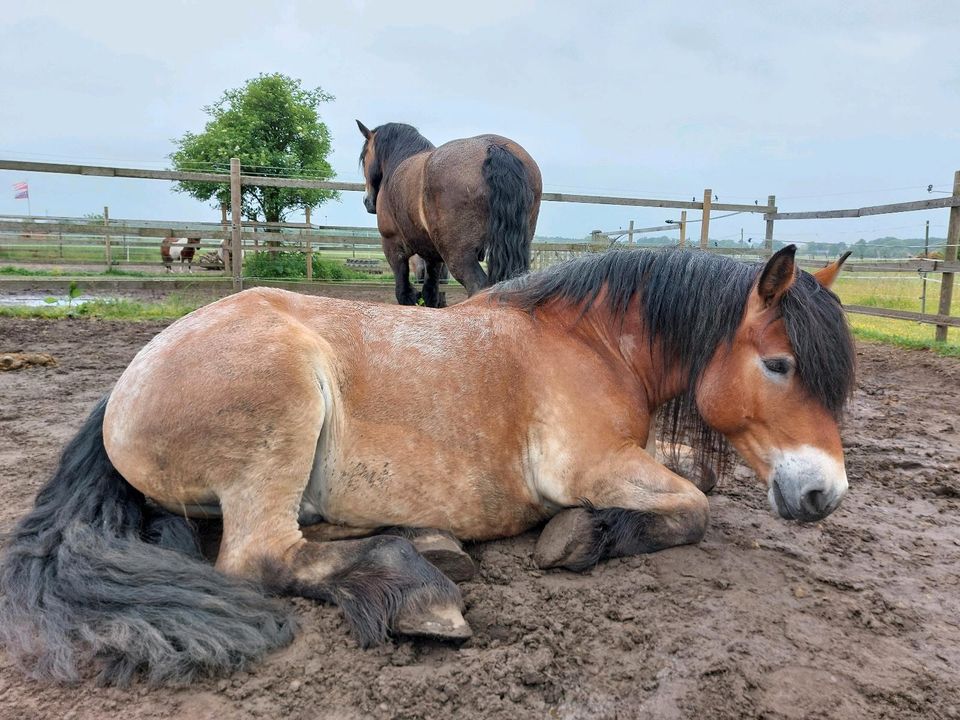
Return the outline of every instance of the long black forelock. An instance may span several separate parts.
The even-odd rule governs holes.
[[[782,299],[780,309],[795,358],[798,374],[802,383],[812,397],[822,404],[839,420],[845,405],[855,388],[855,350],[847,319],[838,297],[809,273],[801,272],[791,288]]]
[[[419,133],[415,127],[401,123],[387,123],[376,128],[372,131],[376,156],[376,162],[379,167],[379,175],[382,179],[386,180],[403,160],[425,150],[434,149],[434,145]],[[364,144],[359,157],[359,162],[362,169],[369,146],[369,138]]]
[[[731,343],[741,322],[749,295],[764,265],[760,263],[745,263],[712,253],[677,250],[644,251],[634,250],[614,250],[586,256],[495,286],[490,292],[504,302],[531,311],[553,301],[565,302],[586,312],[600,297],[613,317],[623,317],[637,297],[651,343],[659,342],[665,355],[682,363],[682,370],[687,376],[687,391],[667,404],[660,435],[675,453],[679,444],[692,444],[696,450],[696,461],[723,473],[730,453],[724,437],[707,426],[698,412],[695,400],[696,385],[721,342]],[[801,272],[781,302],[781,311],[796,360],[799,379],[811,396],[838,418],[854,384],[854,352],[851,334],[838,298],[807,273]]]

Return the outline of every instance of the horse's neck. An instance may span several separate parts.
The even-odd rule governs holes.
[[[590,309],[583,313],[579,307],[554,305],[544,312],[567,333],[617,367],[619,372],[632,376],[637,383],[644,388],[645,400],[654,408],[681,394],[686,390],[686,376],[678,359],[666,357],[662,350],[662,345],[656,338],[652,342],[644,323],[636,300],[632,302],[623,315],[615,315],[608,310],[600,298]]]
[[[424,153],[428,154],[434,151],[435,147],[424,138],[429,147],[420,149],[400,152],[386,153],[386,159],[383,163],[382,169],[383,171],[383,182],[386,183],[400,165],[411,158]]]

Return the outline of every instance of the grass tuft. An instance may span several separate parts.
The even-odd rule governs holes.
[[[0,317],[37,318],[56,320],[70,318],[94,318],[108,320],[147,321],[148,320],[175,320],[191,312],[205,303],[173,295],[163,300],[156,302],[143,302],[126,299],[95,300],[72,306],[48,306],[34,307],[0,306]]]

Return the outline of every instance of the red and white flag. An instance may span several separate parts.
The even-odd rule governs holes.
[[[25,181],[13,183],[14,194],[15,193],[14,199],[25,199],[29,200],[29,194],[28,183]]]

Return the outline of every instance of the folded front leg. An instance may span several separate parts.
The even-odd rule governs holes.
[[[614,455],[571,485],[554,501],[567,507],[552,518],[542,532],[535,549],[535,560],[541,568],[564,567],[573,570],[585,570],[605,558],[653,552],[673,546],[698,542],[703,537],[708,523],[709,509],[706,497],[696,486],[658,463],[643,449],[631,447]]]

